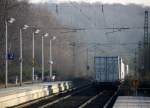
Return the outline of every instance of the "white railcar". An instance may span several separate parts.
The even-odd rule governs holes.
[[[95,57],[94,60],[95,77],[95,81],[99,83],[113,83],[119,81],[124,80],[125,76],[127,72],[125,72],[129,70],[128,69],[127,65],[125,65],[122,58],[118,56],[108,56],[104,57]]]

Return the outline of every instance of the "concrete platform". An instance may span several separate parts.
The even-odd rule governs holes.
[[[116,101],[113,107],[114,108],[150,108],[150,97],[135,96],[119,96]]]
[[[29,101],[40,98],[46,96],[61,92],[62,91],[70,89],[71,87],[72,82],[68,81],[59,81],[55,82],[51,82],[35,84],[24,85],[20,87],[13,87],[0,89],[0,108],[3,108],[12,106],[16,105]]]

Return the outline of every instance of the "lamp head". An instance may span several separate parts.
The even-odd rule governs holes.
[[[28,25],[24,25],[23,28],[25,30],[30,27]]]
[[[48,37],[49,35],[49,33],[45,33],[44,36],[44,37]]]
[[[52,40],[56,40],[56,36],[54,36],[53,35]]]
[[[38,29],[36,29],[35,32],[37,34],[41,31]]]
[[[14,21],[15,23],[15,18],[11,18],[7,21],[12,24]]]

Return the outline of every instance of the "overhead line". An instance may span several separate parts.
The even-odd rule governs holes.
[[[93,22],[89,16],[84,13],[82,9],[75,5],[74,3],[69,0],[68,0],[70,4],[74,7],[79,10],[79,11],[87,20],[91,22],[91,20],[93,25]],[[94,25],[95,25],[95,24],[94,23]]]

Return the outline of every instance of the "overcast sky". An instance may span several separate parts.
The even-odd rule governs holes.
[[[42,2],[40,3],[49,2],[54,2],[58,3],[71,2],[69,1],[76,2],[83,2],[92,3],[99,2],[108,4],[112,4],[117,3],[126,5],[127,4],[134,4],[146,6],[150,6],[150,0],[30,0],[31,3],[37,3]]]

